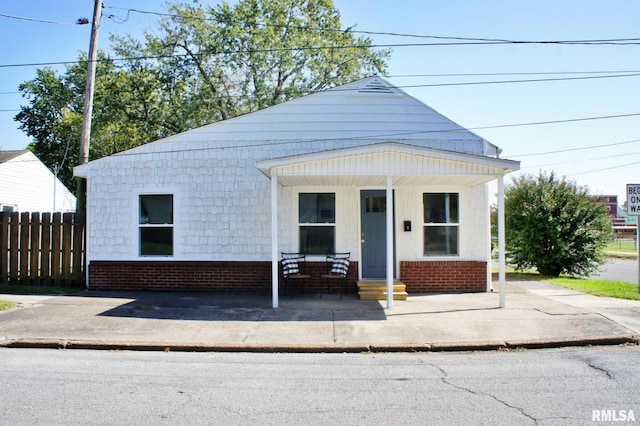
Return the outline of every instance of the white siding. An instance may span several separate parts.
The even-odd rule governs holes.
[[[32,152],[25,153],[0,164],[0,205],[17,205],[17,211],[24,212],[51,212],[55,211],[62,212],[75,211],[76,203],[75,197]],[[55,203],[54,200],[54,184],[55,188]]]
[[[279,194],[280,251],[297,251],[297,201],[299,191],[336,192],[336,250],[352,252],[356,260],[360,251],[359,211],[359,189],[383,189],[387,175],[393,176],[396,197],[397,255],[400,260],[422,259],[422,193],[427,189],[440,192],[448,189],[461,194],[461,258],[486,260],[489,240],[485,182],[506,172],[512,166],[501,160],[487,161],[498,152],[496,147],[376,76],[343,87],[294,100],[254,113],[195,129],[75,168],[76,175],[88,177],[88,258],[102,260],[130,260],[138,257],[137,194],[152,192],[174,194],[174,260],[269,260],[271,247],[270,181],[257,167],[257,163],[281,159],[294,160],[268,170],[278,176]],[[402,147],[378,152],[371,145],[395,144]],[[403,220],[412,220],[413,230],[406,233],[401,229]],[[352,149],[361,153],[355,155],[331,152],[342,149]],[[424,148],[439,150],[439,155],[429,154]],[[308,155],[303,162],[292,157]]]
[[[395,188],[396,218],[396,245],[397,259],[402,260],[487,260],[486,246],[489,236],[489,231],[486,224],[489,211],[484,195],[487,190],[487,185],[480,185],[475,187],[445,186],[426,186],[416,187],[402,186]],[[460,235],[460,256],[432,257],[424,257],[423,252],[423,209],[422,194],[430,192],[451,192],[460,194]],[[412,224],[412,231],[406,233],[403,229],[404,220],[410,220]]]
[[[90,221],[88,232],[89,258],[103,260],[130,260],[138,257],[137,195],[144,192],[171,193],[175,195],[175,260],[270,260],[270,180],[255,168],[256,161],[268,157],[273,150],[272,146],[239,148],[211,149],[207,143],[190,144],[191,150],[170,153],[166,144],[153,144],[145,147],[158,149],[157,153],[116,156],[92,164],[89,176],[88,206]],[[420,186],[399,184],[394,186],[396,197],[397,256],[402,260],[422,259],[422,193],[450,191],[461,193],[461,259],[485,259],[488,234],[486,227],[488,210],[485,200],[485,186]],[[297,251],[297,201],[299,192],[336,192],[336,250],[353,252],[354,259],[359,257],[360,244],[359,231],[359,189],[383,189],[385,186],[335,185],[281,187],[279,193],[280,251]],[[312,144],[292,144],[277,145],[278,154],[294,155],[310,149]],[[402,227],[403,220],[412,220],[412,232],[403,232]]]

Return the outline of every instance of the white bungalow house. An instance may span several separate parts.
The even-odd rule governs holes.
[[[87,214],[88,289],[184,289],[238,291],[272,291],[273,307],[278,307],[282,278],[279,263],[282,252],[304,253],[311,268],[309,286],[319,286],[326,252],[350,252],[348,290],[355,291],[356,281],[382,279],[390,291],[395,280],[402,280],[408,293],[482,291],[491,290],[490,194],[486,183],[497,180],[501,196],[503,176],[520,168],[518,162],[499,158],[500,149],[448,119],[380,77],[375,76],[290,101],[256,112],[201,127],[76,167],[75,174],[88,179]],[[387,305],[392,306],[392,291],[387,292]]]
[[[0,211],[9,212],[71,212],[76,210],[76,198],[54,174],[31,152],[27,150],[0,151]]]

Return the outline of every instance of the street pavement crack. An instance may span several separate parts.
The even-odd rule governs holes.
[[[242,343],[246,343],[248,340],[254,333],[261,322],[267,310],[263,309],[259,317],[254,321],[254,325],[249,333],[242,339]]]
[[[614,380],[613,375],[606,369],[602,367],[600,367],[587,360],[586,363],[589,367],[599,372],[604,373],[608,379],[613,380]]]
[[[538,420],[531,415],[525,412],[523,408],[512,405],[507,402],[502,400],[496,396],[489,393],[474,390],[454,383],[448,379],[446,371],[441,367],[437,365],[431,364],[434,368],[439,370],[441,374],[440,378],[442,382],[450,386],[468,393],[478,396],[482,397],[483,396],[491,398],[501,404],[507,407],[518,411],[520,414],[529,419],[534,423],[532,424],[538,424]]]
[[[334,310],[332,309],[330,310],[331,314],[332,331],[332,335],[333,343],[335,343],[337,342],[336,329],[334,313]]]

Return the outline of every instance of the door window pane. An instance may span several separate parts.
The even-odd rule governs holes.
[[[386,213],[386,196],[366,196],[365,199],[365,209],[366,213]]]

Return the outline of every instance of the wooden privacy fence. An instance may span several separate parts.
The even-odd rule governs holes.
[[[36,213],[0,212],[0,283],[40,286],[83,287],[85,280],[85,218],[83,213]]]

